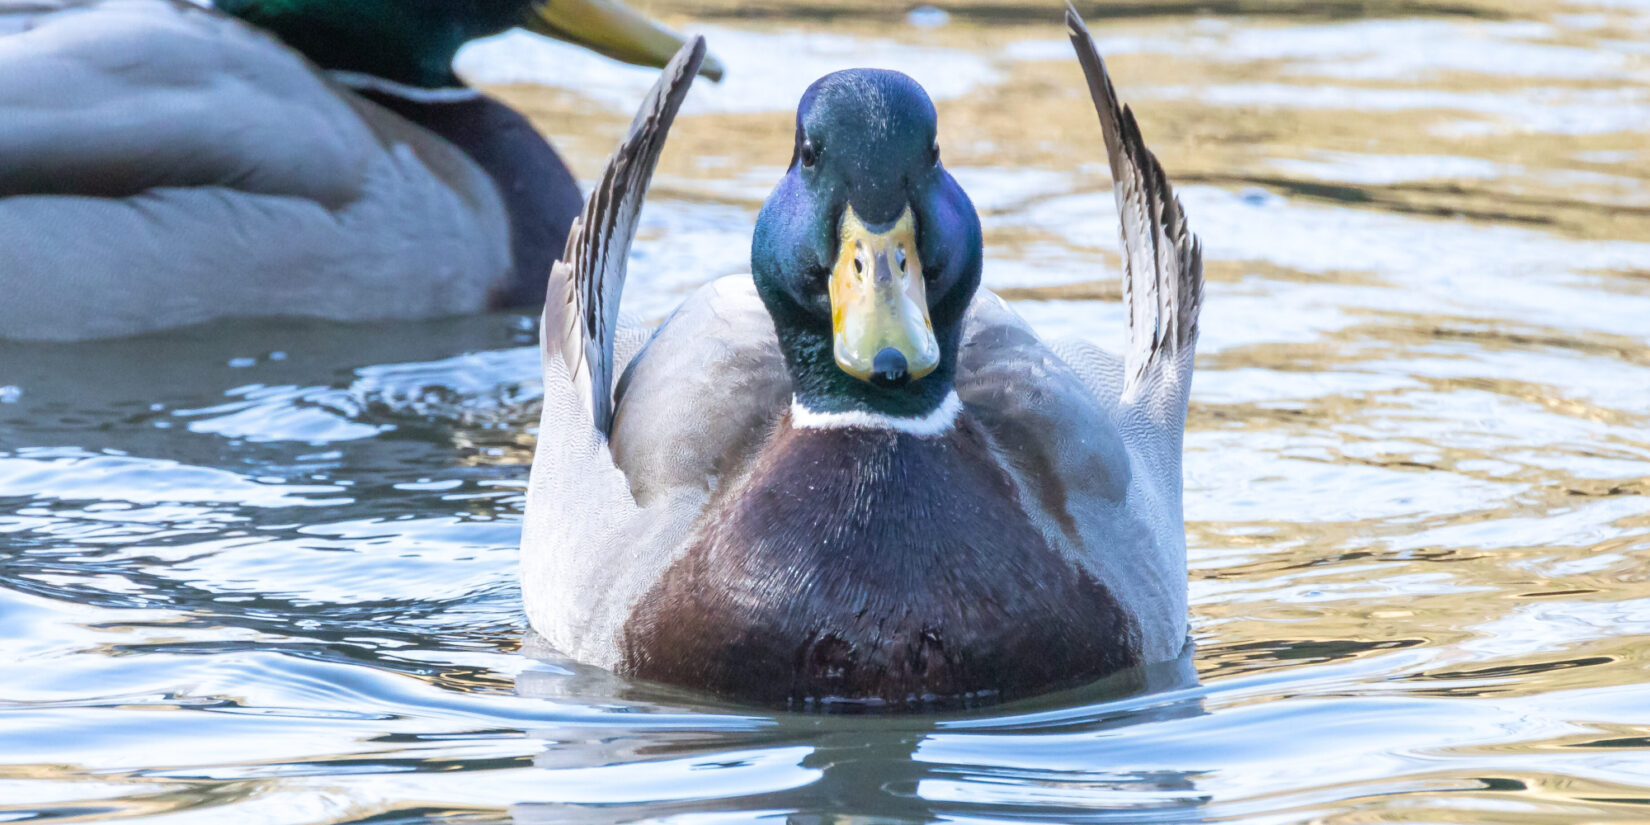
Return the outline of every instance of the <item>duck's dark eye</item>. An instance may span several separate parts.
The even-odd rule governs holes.
[[[940,147],[936,139],[931,146],[931,163],[937,166],[940,161]]]
[[[805,139],[800,147],[799,154],[803,166],[811,168],[815,165],[817,158],[816,151],[811,140]]]

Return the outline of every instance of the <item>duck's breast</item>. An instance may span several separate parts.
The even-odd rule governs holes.
[[[624,668],[633,675],[773,704],[831,698],[894,702],[975,694],[1013,697],[1098,678],[1139,662],[1139,630],[1106,587],[1054,550],[1027,516],[1013,481],[999,464],[980,429],[965,417],[949,433],[931,438],[874,429],[796,429],[783,424],[746,478],[719,497],[690,546],[631,614],[624,637]]]

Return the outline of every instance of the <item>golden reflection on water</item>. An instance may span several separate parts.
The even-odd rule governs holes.
[[[1210,291],[1187,443],[1187,511],[1198,673],[1206,681],[1365,660],[1373,664],[1328,694],[1513,698],[1645,683],[1650,594],[1650,244],[1650,17],[1624,3],[1305,3],[1109,5],[1090,18],[1124,99],[1133,103],[1146,137],[1187,199],[1190,224],[1204,236]],[[989,261],[986,279],[1034,318],[1114,347],[1120,334],[1109,191],[1095,123],[1050,3],[949,3],[950,24],[920,29],[884,5],[861,2],[756,3],[710,0],[652,4],[677,20],[776,32],[823,25],[832,33],[947,50],[987,60],[997,76],[963,96],[938,100],[944,158],[983,207]],[[657,209],[685,212],[712,202],[753,214],[791,154],[792,113],[778,108],[758,113],[686,113],[660,166]],[[1422,786],[1473,790],[1483,805],[1523,806],[1518,822],[1572,822],[1582,808],[1605,820],[1638,821],[1643,786],[1543,773],[1539,759],[1517,780],[1484,786],[1481,773],[1438,770]],[[579,121],[588,101],[575,90],[510,86],[495,91],[528,110],[588,178],[627,121],[620,113]],[[1645,727],[1597,725],[1481,750],[1568,755],[1588,747],[1643,752]],[[1391,821],[1386,786],[1344,800],[1335,822]],[[1246,205],[1281,215],[1276,234],[1242,212]],[[1431,808],[1428,821],[1470,821]]]
[[[800,810],[799,821],[1039,820],[1324,822],[1643,822],[1650,788],[1650,266],[1650,9],[1620,0],[1213,0],[1194,2],[1082,4],[1117,80],[1203,237],[1209,286],[1186,447],[1186,509],[1198,687],[1123,699],[1096,689],[975,716],[865,720],[692,711],[698,699],[543,663],[524,648],[514,561],[538,389],[530,328],[502,316],[405,324],[234,323],[130,342],[32,349],[19,412],[2,418],[42,452],[0,456],[0,540],[26,549],[2,556],[0,643],[29,662],[0,698],[0,816],[45,810],[64,822],[140,816],[279,822],[589,822]],[[666,149],[637,245],[626,308],[658,318],[699,283],[746,267],[751,220],[791,155],[793,102],[808,80],[790,69],[877,54],[937,91],[944,159],[981,208],[987,234],[987,281],[1048,336],[1080,335],[1115,350],[1122,334],[1113,207],[1096,125],[1052,2],[960,0],[944,24],[871,0],[673,0],[645,4],[683,28],[704,28],[730,70],[725,87],[698,86]],[[559,52],[551,75],[489,88],[528,114],[587,181],[599,170],[652,76]]]
[[[1221,55],[1217,36],[1197,54],[1112,53],[1107,60],[1121,89],[1157,88],[1165,94],[1132,96],[1144,133],[1180,185],[1261,186],[1312,201],[1390,212],[1534,226],[1580,238],[1650,238],[1650,193],[1643,188],[1642,132],[1632,128],[1572,133],[1493,127],[1519,121],[1515,104],[1494,115],[1485,109],[1495,96],[1528,97],[1532,111],[1547,103],[1626,102],[1650,118],[1650,50],[1623,50],[1616,44],[1642,42],[1645,35],[1629,7],[1467,2],[1438,8],[1447,14],[1421,19],[1447,25],[1503,26],[1584,13],[1600,17],[1581,30],[1550,22],[1541,45],[1616,56],[1608,70],[1579,76],[1523,75],[1511,64],[1507,74],[1475,71],[1437,70],[1372,77],[1312,75],[1301,70],[1302,61]],[[1073,64],[1054,48],[1050,59],[995,62],[1003,76],[966,97],[939,102],[948,165],[1079,172],[1081,184],[1105,181],[1094,150],[1095,127]],[[1028,1],[944,4],[954,15],[951,24],[930,29],[906,25],[884,5],[824,0],[811,3],[678,2],[645,4],[687,28],[697,20],[794,31],[825,16],[830,33],[993,55],[1018,42],[1061,39],[1054,4]],[[1099,8],[1101,46],[1118,39],[1164,43],[1198,40],[1204,20],[1242,29],[1250,40],[1275,32],[1284,43],[1303,28],[1332,29],[1338,17],[1424,12],[1408,4],[1320,4],[1335,11],[1322,19],[1295,11],[1318,4],[1256,4],[1245,17],[1220,18],[1218,4],[1198,6],[1214,13],[1190,20],[1170,4],[1140,4]],[[755,114],[687,116],[673,133],[661,178],[720,179],[728,169],[781,168],[789,159],[792,126],[789,111]],[[594,174],[629,118],[590,103],[573,90],[517,86],[494,89],[553,135],[584,178]],[[1462,156],[1500,167],[1492,175],[1359,185],[1288,175],[1267,162],[1285,158],[1312,163],[1333,154]],[[1196,98],[1222,88],[1238,93],[1261,91],[1276,102],[1212,106]],[[1289,105],[1291,86],[1311,101],[1329,92],[1330,103]],[[1364,108],[1365,101],[1380,105],[1414,104],[1390,110]],[[1328,66],[1337,60],[1333,52],[1313,57]],[[1013,243],[1013,236],[993,235],[993,245]],[[1332,105],[1333,94],[1345,91],[1347,105]],[[1401,36],[1376,48],[1403,48]],[[1420,48],[1449,44],[1441,36]]]

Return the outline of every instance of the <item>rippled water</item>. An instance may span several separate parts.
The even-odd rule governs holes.
[[[116,343],[0,348],[0,821],[220,823],[743,822],[962,822],[1547,823],[1650,822],[1650,155],[1650,6],[1626,0],[1115,5],[1090,16],[1120,87],[1179,187],[1205,247],[1210,280],[1185,464],[1195,650],[1142,693],[1107,684],[1031,703],[948,717],[825,717],[748,712],[569,665],[524,637],[514,559],[538,393],[532,321],[510,315],[392,326],[241,322]],[[966,3],[904,15],[870,2],[712,2],[696,3],[697,21],[731,70],[726,85],[697,87],[665,158],[634,261],[629,309],[657,317],[699,282],[744,268],[753,213],[790,154],[790,108],[805,83],[829,69],[864,62],[910,71],[939,99],[946,160],[986,214],[990,283],[1044,331],[1119,344],[1114,216],[1093,117],[1049,3]],[[651,76],[513,36],[467,51],[462,67],[534,116],[586,178],[594,174]]]

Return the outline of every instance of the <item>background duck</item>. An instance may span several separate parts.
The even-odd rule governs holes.
[[[609,0],[220,0],[217,11],[174,0],[0,0],[0,212],[0,275],[8,292],[0,303],[0,338],[70,340],[132,334],[227,317],[292,315],[351,320],[425,317],[542,302],[546,275],[582,202],[575,179],[557,155],[521,114],[466,86],[452,71],[452,58],[463,43],[520,26],[630,62],[660,66],[682,42],[677,35]],[[708,60],[702,72],[718,78],[720,67]]]
[[[798,104],[793,160],[756,220],[750,277],[726,277],[700,290],[650,336],[616,323],[626,253],[651,168],[703,45],[673,60],[606,174],[551,279],[545,312],[544,407],[523,532],[523,593],[531,623],[552,645],[575,658],[635,676],[775,705],[841,700],[900,706],[933,698],[1021,697],[1176,658],[1187,640],[1187,577],[1181,503],[1181,446],[1202,291],[1201,252],[1162,171],[1115,92],[1082,21],[1071,11],[1067,19],[1100,119],[1122,221],[1128,345],[1121,360],[1080,341],[1045,343],[981,282],[980,218],[941,160],[934,107],[917,82],[897,72],[851,69],[816,81]]]

